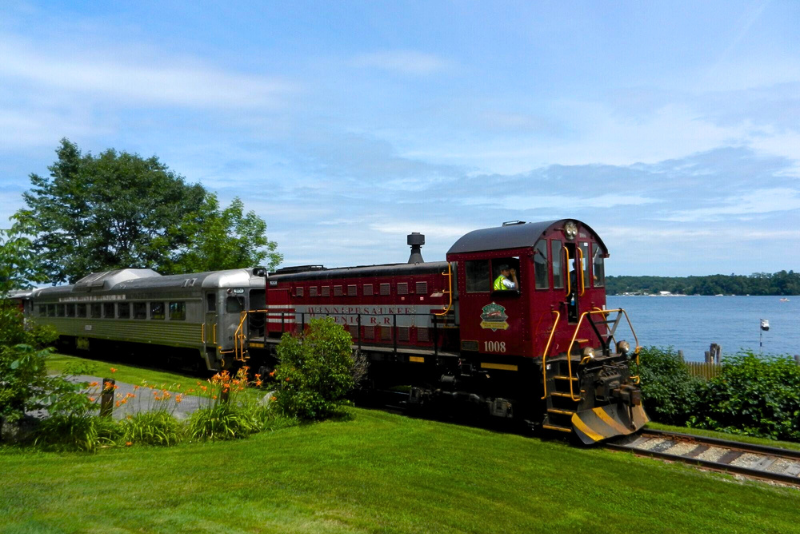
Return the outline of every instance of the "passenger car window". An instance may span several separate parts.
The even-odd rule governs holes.
[[[534,257],[533,255],[535,274],[535,285],[536,289],[549,289],[548,270],[548,252],[546,240],[539,240],[534,247]]]
[[[165,319],[165,302],[150,302],[150,318],[152,319],[161,320]]]
[[[213,293],[209,293],[206,295],[207,311],[210,312],[215,312],[216,310],[216,295]]]
[[[133,305],[133,319],[147,319],[147,307],[146,303],[142,302],[134,302]]]
[[[489,263],[487,260],[465,261],[466,279],[466,287],[467,293],[489,292],[491,289],[492,280],[491,282]]]
[[[594,283],[594,287],[604,287],[604,260],[603,256],[604,252],[601,246],[594,242],[593,247],[593,261]]]
[[[130,319],[130,303],[119,303],[118,306],[118,317],[121,319]]]
[[[115,318],[114,305],[115,307],[114,303],[104,303],[103,306],[103,314],[105,318],[107,318],[111,319]]]
[[[186,302],[170,302],[169,307],[169,316],[170,320],[186,320]]]
[[[226,300],[226,312],[231,313],[241,313],[244,309],[244,297],[230,296]]]

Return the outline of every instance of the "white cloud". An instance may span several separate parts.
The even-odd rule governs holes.
[[[5,36],[0,36],[0,78],[6,85],[13,82],[27,84],[39,89],[45,88],[67,91],[119,103],[221,108],[254,108],[275,106],[287,93],[296,89],[293,85],[272,77],[233,72],[195,60],[175,57],[166,58],[160,53],[136,59],[128,57],[123,46],[113,45],[101,51],[74,51],[55,48],[47,50],[25,44]]]
[[[770,189],[756,189],[746,194],[729,197],[722,204],[718,203],[714,205],[690,210],[677,210],[663,220],[682,222],[705,221],[723,220],[727,217],[739,217],[800,209],[800,194],[797,190],[786,188],[774,188]]]
[[[412,51],[386,51],[359,55],[352,60],[352,65],[358,67],[376,68],[408,75],[425,75],[442,71],[449,67],[449,62],[435,55]]]
[[[658,200],[638,195],[616,194],[607,194],[585,198],[554,195],[525,195],[513,194],[498,197],[490,196],[466,199],[463,204],[489,206],[511,210],[524,210],[546,208],[556,208],[562,210],[577,210],[589,208],[609,208],[617,206],[630,206],[647,204],[658,202]]]

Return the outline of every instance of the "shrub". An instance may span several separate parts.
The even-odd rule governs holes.
[[[246,397],[240,396],[246,389],[248,385],[248,367],[241,367],[233,378],[226,370],[217,374],[209,380],[209,387],[198,382],[200,396],[205,398],[205,405],[194,412],[189,418],[187,432],[192,439],[206,439],[219,440],[243,438],[262,429],[261,419],[253,403],[247,401]],[[256,380],[259,385],[261,380]]]
[[[169,446],[176,444],[181,440],[183,433],[183,426],[172,414],[165,410],[153,410],[151,411],[143,411],[128,417],[120,423],[121,427],[122,439],[126,444],[139,444]]]
[[[721,374],[704,384],[699,393],[700,400],[697,413],[690,421],[691,426],[753,436],[789,440],[800,440],[800,368],[790,356],[759,356],[749,350],[724,358]]]
[[[698,401],[697,393],[702,384],[702,380],[691,375],[687,365],[682,361],[676,351],[671,346],[665,349],[654,347],[644,347],[640,354],[640,365],[638,372],[641,379],[642,393],[645,409],[652,420],[667,424],[684,425],[694,413]]]
[[[278,364],[273,376],[280,386],[277,402],[286,414],[309,420],[321,419],[329,416],[345,403],[344,397],[355,385],[353,373],[354,361],[351,348],[352,340],[349,334],[331,318],[311,319],[308,331],[302,337],[285,332],[277,349]]]
[[[111,418],[98,417],[89,413],[58,413],[42,420],[35,433],[34,444],[47,450],[95,452],[99,447],[106,445],[112,445],[121,438],[120,426]]]

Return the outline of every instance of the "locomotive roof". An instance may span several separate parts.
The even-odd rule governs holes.
[[[562,219],[558,220],[518,224],[476,230],[466,234],[453,244],[447,254],[457,254],[531,247],[549,230],[556,225],[562,225],[571,220],[577,224],[579,229],[584,229],[594,236],[595,240],[605,247],[597,233],[584,223],[573,219]]]
[[[330,269],[318,269],[295,273],[279,274],[270,274],[269,280],[288,281],[323,280],[345,278],[360,276],[406,276],[416,274],[427,274],[439,272],[447,268],[448,262],[425,262],[412,264],[406,263],[336,268]]]

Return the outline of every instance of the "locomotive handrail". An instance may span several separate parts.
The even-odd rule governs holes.
[[[569,346],[567,352],[568,371],[570,377],[572,376],[571,363],[572,361],[571,352],[577,337],[582,321],[586,316],[600,314],[607,315],[611,313],[615,313],[624,315],[634,337],[636,347],[634,352],[636,357],[637,369],[639,365],[639,353],[641,348],[638,343],[638,338],[626,311],[622,308],[610,310],[594,310],[583,312],[580,317],[577,324]],[[575,398],[572,379],[569,381],[570,389],[570,398],[574,401],[580,401],[580,397]],[[631,379],[635,379],[638,384],[640,380],[639,376],[631,377]],[[584,359],[582,359],[580,364],[584,364]]]
[[[579,296],[584,296],[585,292],[585,274],[583,262],[584,260],[583,252],[579,244],[576,248],[576,259],[580,259],[575,269],[580,271],[580,291]]]
[[[544,396],[541,398],[544,399],[547,397],[547,385],[546,364],[546,360],[557,325],[560,318],[560,312],[556,310],[551,311],[556,314],[555,320],[549,336],[547,344],[543,353],[542,361],[543,377]]]
[[[243,326],[248,315],[248,311],[244,311],[240,312],[240,322],[234,334],[234,349],[235,353],[234,360],[242,362],[246,361],[245,352],[245,341],[246,337],[243,332]]]
[[[204,322],[202,323],[201,324],[201,339],[202,343],[206,344],[205,329],[205,322]]]
[[[448,288],[445,292],[449,294],[449,302],[446,308],[442,312],[438,313],[434,313],[434,315],[439,316],[443,316],[447,314],[451,310],[453,302],[452,281],[452,264],[448,261],[448,272],[445,274],[443,271],[442,275],[448,277]]]
[[[566,296],[569,297],[571,290],[571,280],[569,274],[569,251],[565,245],[563,248],[566,257],[565,266],[565,271],[567,286]]]

